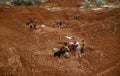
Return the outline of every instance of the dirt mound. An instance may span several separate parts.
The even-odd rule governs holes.
[[[120,70],[119,72],[120,66],[120,54],[119,50],[120,44],[120,36],[119,38],[120,30],[120,18],[119,14],[120,12],[120,8],[116,8],[112,9],[97,11],[91,11],[91,9],[81,9],[71,8],[63,9],[62,11],[52,12],[38,6],[33,6],[25,7],[21,6],[19,7],[0,7],[0,76],[8,75],[9,76],[11,75],[16,76],[39,76],[37,75],[43,76],[41,75],[48,76],[63,76],[61,75],[68,76],[81,76],[79,75],[86,76],[102,76],[100,75],[107,76],[119,76],[120,74]],[[62,42],[70,41],[64,37],[68,35],[73,35],[79,41],[81,41],[81,39],[84,39],[86,43],[86,47],[83,55],[80,61],[76,60],[75,52],[71,53],[71,58],[69,59],[64,59],[63,55],[60,59],[58,58],[54,58],[51,49],[53,47],[59,47],[64,43]],[[39,21],[38,24],[37,29],[33,31],[30,31],[28,26],[24,24],[29,20],[29,18],[37,19]],[[67,24],[73,25],[72,26],[71,28],[65,28],[61,30],[53,25],[54,22],[59,20],[63,21]],[[80,21],[76,20],[73,19],[74,15],[79,12],[81,14],[81,18]],[[45,27],[41,27],[41,24],[45,24]]]

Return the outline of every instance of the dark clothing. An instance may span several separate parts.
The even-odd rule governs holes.
[[[84,53],[84,49],[85,45],[83,42],[81,45],[81,54]]]
[[[58,49],[59,48],[52,48],[52,50],[54,53],[54,57],[58,56],[60,59],[60,55],[61,55]]]
[[[56,52],[54,53],[54,57],[58,56],[60,59],[61,54],[59,50],[58,52]]]
[[[59,22],[55,22],[56,25],[62,25],[64,23],[60,21]]]
[[[30,29],[32,29],[32,25],[30,25]]]
[[[34,29],[36,29],[37,23],[37,21],[34,21],[33,26],[34,24]]]
[[[81,54],[84,53],[84,48],[81,48]]]
[[[65,53],[65,48],[63,46],[60,50],[60,53],[63,54]]]
[[[77,47],[73,44],[69,46],[70,51],[75,49]]]
[[[35,23],[33,27],[34,27],[35,30],[36,28],[36,24]]]
[[[33,25],[31,24],[29,25],[31,32],[33,29]]]

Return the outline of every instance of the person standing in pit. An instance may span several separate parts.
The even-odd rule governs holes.
[[[85,43],[83,39],[81,42],[81,54],[83,54],[84,53]]]
[[[35,21],[33,23],[33,27],[35,30],[38,22],[36,18]]]
[[[80,59],[81,57],[81,50],[80,52],[81,47],[79,42],[75,42],[76,50],[76,57]]]

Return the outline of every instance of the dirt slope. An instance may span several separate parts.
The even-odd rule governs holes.
[[[0,76],[6,76],[4,75],[10,76],[10,74],[14,76],[119,76],[120,74],[120,41],[120,8],[109,9],[107,10],[105,9],[101,11],[92,11],[89,9],[79,9],[79,10],[75,8],[73,9],[68,8],[58,12],[51,12],[45,9],[38,6],[32,6],[28,7],[1,7],[0,10]],[[85,51],[80,61],[77,60],[74,51],[71,55],[71,59],[64,59],[63,55],[60,59],[58,58],[54,58],[51,49],[53,47],[57,47],[61,46],[63,42],[68,41],[65,37],[67,35],[73,35],[78,39],[76,40],[81,41],[81,39],[85,39],[86,45]],[[36,30],[32,32],[30,31],[28,26],[24,24],[28,21],[29,18],[38,19],[39,22]],[[57,20],[61,20],[65,22],[66,24],[70,24],[74,26],[72,27],[61,30],[56,27],[52,23]],[[79,21],[73,20],[73,17],[76,12],[77,10],[81,15],[81,20]],[[45,24],[48,26],[42,29],[41,24]]]

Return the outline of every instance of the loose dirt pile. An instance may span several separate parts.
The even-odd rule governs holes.
[[[23,7],[1,7],[0,10],[0,76],[6,76],[4,75],[11,76],[9,75],[18,76],[119,76],[120,74],[120,53],[119,49],[120,45],[120,12],[120,8],[106,9],[99,11],[92,11],[89,9],[78,9],[74,8],[72,9],[68,8],[61,11],[56,12],[52,12],[38,6],[33,6],[25,7],[21,6]],[[82,56],[81,60],[79,61],[76,59],[75,52],[72,53],[70,59],[64,59],[63,55],[60,59],[58,58],[54,58],[51,49],[53,47],[60,47],[64,41],[70,41],[64,37],[68,35],[72,35],[76,37],[79,42],[83,39],[85,40],[86,44],[85,52]],[[29,30],[29,27],[25,24],[29,19],[30,18],[36,19],[39,21],[38,24],[37,29],[33,31],[33,32]],[[73,26],[69,28],[65,28],[61,30],[58,28],[53,24],[55,21],[59,21],[59,20],[63,21],[67,24],[69,24]],[[81,17],[80,21],[74,20],[73,18],[76,13],[76,11],[80,13]],[[44,24],[47,26],[43,28],[42,28],[40,24]]]

